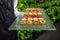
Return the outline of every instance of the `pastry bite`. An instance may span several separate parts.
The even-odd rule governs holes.
[[[41,24],[46,24],[46,21],[45,20],[41,20],[40,23]]]
[[[35,24],[39,24],[39,21],[38,20],[34,20],[33,23]]]
[[[33,15],[37,15],[38,14],[34,12]]]
[[[20,24],[26,24],[26,21],[22,20],[21,19]]]
[[[38,18],[33,18],[34,21],[38,21]]]
[[[39,13],[36,14],[41,15],[43,14],[39,12]]]
[[[25,12],[24,15],[29,15],[28,12]]]
[[[38,10],[36,11],[39,13],[42,11]]]
[[[34,10],[32,11],[36,13],[38,11]]]
[[[29,11],[30,12],[31,12],[31,8],[27,10]]]
[[[33,18],[28,18],[28,20],[33,20]]]
[[[26,12],[31,12],[31,10],[32,9],[28,8],[27,7]]]
[[[31,12],[31,10],[27,10],[30,12]]]
[[[23,18],[28,18],[28,16],[26,15],[24,15]]]
[[[39,22],[41,20],[44,20],[44,18],[38,18]]]
[[[37,12],[41,9],[38,8],[36,8],[36,12]]]
[[[27,8],[26,10],[30,9],[31,8]]]
[[[35,24],[39,24],[38,18],[33,18],[33,23]]]
[[[29,15],[33,15],[32,12],[29,12]]]
[[[33,15],[33,18],[37,18],[37,15]]]
[[[33,20],[38,20],[38,18],[33,18]]]
[[[33,18],[33,16],[31,15],[29,15],[28,18]]]
[[[32,22],[33,21],[29,20],[28,19],[27,24],[32,24]]]
[[[22,18],[23,22],[24,21],[28,20],[26,18]]]
[[[30,8],[30,12],[32,12],[33,8]]]
[[[37,13],[40,13],[42,11],[38,10],[37,9]]]
[[[42,15],[37,15],[37,18],[43,18]]]

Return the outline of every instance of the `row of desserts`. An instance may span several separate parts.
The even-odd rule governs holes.
[[[27,18],[41,18],[42,17],[42,13],[40,12],[41,13],[36,13],[32,12],[34,13],[30,12],[25,12],[23,17],[25,18],[29,17]]]
[[[27,7],[26,12],[40,12],[40,9],[38,8],[28,8]]]
[[[32,19],[30,20],[31,19],[25,20],[27,19],[23,19],[19,22],[22,24],[45,24],[46,22],[42,17],[41,20],[39,20],[36,18],[35,17],[33,21]]]
[[[27,24],[31,24],[34,23],[34,24],[39,24],[40,23],[40,24],[45,24],[46,22],[42,16],[42,13],[41,12],[27,12],[28,10],[31,10],[32,11],[32,8],[31,9],[30,8],[26,9],[27,10],[24,14],[23,18],[22,17],[21,24],[26,24],[27,23]],[[33,10],[35,10],[36,8],[34,9],[33,7]],[[38,10],[38,9],[37,9]]]

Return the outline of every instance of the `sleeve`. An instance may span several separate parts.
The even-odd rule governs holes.
[[[14,14],[13,4],[12,3],[13,3],[13,0],[8,0],[6,1],[6,0],[0,0],[0,40],[15,40],[16,36],[13,36],[17,34],[15,33],[16,31],[10,31],[10,30],[8,30],[8,28],[13,22],[15,20],[16,17],[15,16]],[[8,2],[9,1],[9,2]]]
[[[6,0],[8,1],[4,0],[5,1],[0,0],[0,2],[3,2],[1,3],[0,4],[0,24],[2,24],[2,26],[4,29],[8,29],[9,27],[13,22],[16,18],[14,12],[13,4],[13,0]]]

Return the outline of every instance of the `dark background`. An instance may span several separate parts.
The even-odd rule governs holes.
[[[0,0],[0,40],[17,40],[17,31],[8,30],[9,27],[15,19],[16,18],[14,14],[13,4],[13,0]]]
[[[18,40],[17,37],[17,31],[15,30],[16,31],[10,30],[8,30],[9,27],[15,19],[16,18],[14,14],[13,5],[13,0],[0,0],[0,40]],[[32,37],[29,39],[27,40],[60,40],[60,20],[58,20],[55,24],[57,30],[53,31],[55,30],[47,30],[49,31],[45,30],[44,30],[40,33],[33,33],[33,37]]]
[[[60,22],[59,21],[55,23],[55,25],[57,29],[58,30],[44,30],[40,33],[33,33],[33,37],[32,37],[28,40],[60,40]]]

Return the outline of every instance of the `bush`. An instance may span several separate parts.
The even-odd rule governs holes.
[[[38,0],[18,0],[18,6],[17,4],[18,11],[22,11],[27,8],[41,8],[45,9],[45,10],[47,14],[54,23],[55,23],[57,19],[60,19],[60,1],[58,0],[46,0],[42,1]],[[18,31],[19,36],[20,34],[20,32],[22,32],[24,36],[25,39],[27,37],[28,38],[31,37],[33,31],[30,30],[29,33],[25,30],[25,31]],[[25,33],[23,32],[26,32],[26,36],[25,37]],[[27,35],[31,35],[29,37]],[[40,30],[40,32],[41,32],[41,31]],[[20,37],[21,39],[21,36]]]

